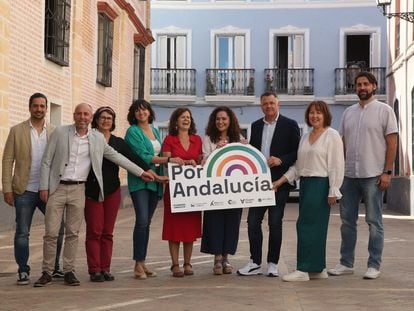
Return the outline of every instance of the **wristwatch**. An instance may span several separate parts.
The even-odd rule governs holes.
[[[392,173],[392,171],[390,170],[385,170],[384,169],[383,174],[391,175]]]

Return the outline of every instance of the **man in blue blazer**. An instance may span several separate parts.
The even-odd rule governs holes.
[[[52,134],[48,143],[41,163],[40,184],[40,198],[46,203],[45,230],[43,252],[42,276],[35,282],[34,287],[42,287],[50,283],[56,249],[56,243],[61,218],[64,211],[66,216],[65,229],[65,241],[63,253],[63,264],[64,280],[66,285],[76,286],[80,284],[74,273],[78,241],[78,236],[84,213],[85,197],[85,183],[90,170],[93,170],[100,188],[100,201],[104,198],[102,168],[103,157],[124,168],[147,181],[153,180],[153,176],[142,169],[117,152],[107,144],[103,135],[98,131],[87,128],[92,120],[92,106],[83,103],[76,106],[74,113],[74,124],[56,128]]]
[[[268,166],[271,168],[271,175],[272,181],[279,179],[297,159],[297,153],[300,137],[300,132],[297,122],[279,114],[279,102],[276,94],[271,92],[266,92],[261,95],[261,107],[265,116],[251,124],[251,133],[250,144],[262,152],[266,158]],[[284,208],[288,198],[291,185],[285,184],[275,193],[276,203],[274,206],[255,207],[249,209],[248,218],[248,232],[250,248],[251,260],[247,265],[237,271],[239,275],[255,275],[262,274],[261,268],[263,235],[261,225],[266,211],[268,211],[269,236],[267,262],[267,275],[276,277],[278,274],[278,264],[282,239],[282,221],[284,213]]]

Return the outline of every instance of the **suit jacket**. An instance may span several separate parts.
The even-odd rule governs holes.
[[[272,181],[279,179],[295,162],[297,158],[297,152],[300,139],[300,131],[297,122],[281,115],[279,115],[270,146],[270,156],[274,156],[280,158],[282,162],[282,165],[271,168],[271,173]],[[251,124],[251,131],[250,144],[259,150],[261,150],[262,142],[262,136],[264,125],[263,117]],[[286,182],[281,188],[287,189],[291,186]]]
[[[42,160],[40,178],[40,190],[49,190],[49,195],[53,194],[56,190],[64,173],[69,160],[70,151],[75,134],[75,125],[58,126],[51,136]],[[104,197],[102,170],[102,163],[104,157],[114,163],[124,168],[137,176],[141,175],[143,170],[132,162],[120,154],[107,144],[103,135],[98,131],[93,129],[89,129],[88,139],[89,143],[89,150],[91,162],[91,169],[93,170],[99,185],[100,191],[99,200],[102,201]]]
[[[2,161],[2,187],[4,193],[13,192],[20,195],[26,191],[31,167],[31,161],[32,157],[31,152],[32,148],[31,143],[31,136],[30,119],[11,127],[5,146]],[[47,131],[48,140],[54,128],[52,125],[47,125],[46,129]]]

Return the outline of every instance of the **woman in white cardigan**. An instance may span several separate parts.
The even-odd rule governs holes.
[[[344,175],[344,159],[343,144],[339,133],[330,127],[332,116],[326,103],[322,101],[313,101],[307,108],[305,114],[306,123],[312,127],[311,131],[302,137],[299,145],[297,161],[282,177],[273,183],[275,190],[286,182],[292,183],[296,179],[300,178],[299,215],[297,222],[297,270],[281,278],[285,281],[305,281],[316,278],[320,279],[328,277],[326,270],[326,243],[330,209],[341,196],[340,188]]]

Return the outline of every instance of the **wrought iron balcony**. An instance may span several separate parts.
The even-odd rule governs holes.
[[[196,95],[196,69],[171,69],[155,68],[151,68],[151,95]]]
[[[350,66],[347,68],[335,68],[335,95],[343,95],[354,94],[356,93],[355,86],[355,78],[359,72],[363,70],[367,71],[373,74],[376,78],[378,83],[377,87],[376,94],[384,95],[386,91],[386,67],[372,67],[363,69],[357,66]]]
[[[314,95],[314,68],[304,68],[302,69],[265,69],[264,73],[265,87],[265,91],[273,91],[278,94],[297,95]]]
[[[254,95],[255,85],[254,73],[254,69],[206,69],[206,95]]]

